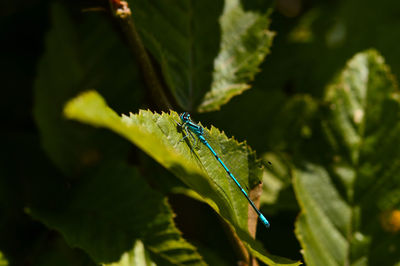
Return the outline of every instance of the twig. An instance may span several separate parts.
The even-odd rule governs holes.
[[[124,34],[127,39],[129,46],[136,57],[141,67],[144,77],[145,82],[149,90],[151,97],[154,101],[157,106],[160,110],[166,111],[173,108],[165,93],[164,89],[157,75],[153,65],[138,33],[132,18],[132,13],[126,1],[116,0],[110,0],[111,7],[112,13],[119,23]]]

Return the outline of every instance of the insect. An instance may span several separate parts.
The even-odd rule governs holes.
[[[209,149],[216,159],[222,166],[229,176],[234,182],[242,193],[246,198],[257,214],[262,223],[268,228],[270,227],[270,223],[268,221],[261,212],[255,205],[254,203],[249,197],[247,193],[242,186],[227,167],[214,150],[204,136],[204,128],[200,125],[197,124],[192,121],[189,113],[185,112],[180,115],[181,123],[176,123],[184,129],[186,134],[181,141],[190,136],[197,144],[197,140],[194,135],[196,135],[199,140]]]

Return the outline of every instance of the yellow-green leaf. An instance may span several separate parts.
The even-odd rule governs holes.
[[[69,118],[100,127],[105,127],[125,137],[148,154],[167,169],[173,173],[194,191],[200,195],[202,200],[207,203],[227,221],[232,225],[236,233],[249,249],[254,256],[267,263],[273,265],[281,263],[290,264],[295,262],[267,255],[260,244],[253,240],[248,233],[248,203],[235,185],[227,176],[224,170],[215,159],[208,149],[203,145],[194,145],[188,141],[181,142],[183,135],[176,123],[180,118],[175,112],[159,114],[141,110],[138,114],[124,115],[120,116],[110,109],[102,97],[94,91],[89,91],[68,102],[65,108],[65,115]],[[260,164],[256,159],[254,152],[244,143],[240,143],[229,138],[214,127],[206,131],[209,142],[231,168],[232,172],[240,178],[244,185],[253,186],[260,180],[261,170]]]

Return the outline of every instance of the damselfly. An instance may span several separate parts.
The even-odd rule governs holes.
[[[262,223],[269,229],[270,225],[268,221],[260,211],[249,197],[247,193],[239,182],[220,158],[211,146],[204,136],[204,129],[202,126],[195,123],[191,120],[189,113],[185,112],[180,115],[181,123],[177,123],[185,130],[186,134],[182,140],[190,136],[191,136],[194,141],[198,142],[194,136],[195,134],[199,140],[209,149],[216,159],[222,166],[225,170],[229,176],[234,182],[242,193],[246,198],[257,214]]]

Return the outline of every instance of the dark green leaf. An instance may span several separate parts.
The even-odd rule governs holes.
[[[323,93],[323,89],[352,55],[361,51],[372,47],[378,49],[385,57],[396,76],[400,76],[400,53],[397,44],[400,40],[400,34],[391,34],[398,31],[399,23],[397,14],[400,9],[400,3],[387,0],[380,1],[368,0],[356,0],[352,1],[315,1],[301,7],[295,17],[287,17],[279,6],[272,16],[273,23],[271,29],[278,32],[272,51],[262,68],[262,72],[257,75],[254,87],[266,90],[284,90],[290,93],[308,93],[321,97]],[[289,9],[297,5],[286,4]],[[372,11],[375,15],[371,16]]]
[[[128,51],[120,42],[117,34],[112,29],[108,22],[96,14],[85,13],[86,17],[75,23],[65,7],[56,2],[51,9],[51,15],[52,27],[46,37],[44,54],[39,63],[35,83],[34,116],[41,135],[42,144],[45,150],[56,165],[69,174],[80,171],[84,167],[96,164],[102,159],[115,158],[116,154],[122,157],[128,152],[126,143],[110,135],[70,123],[62,117],[62,109],[65,102],[78,92],[95,87],[103,93],[108,96],[113,106],[119,110],[131,110],[132,105],[137,105],[141,97],[140,92],[141,84],[138,80],[137,70]],[[132,89],[133,83],[137,89]]]
[[[177,0],[172,2],[159,1],[131,0],[129,3],[132,10],[132,16],[143,39],[145,45],[160,64],[166,82],[174,97],[180,106],[186,110],[194,110],[210,87],[212,80],[213,62],[218,52],[220,40],[220,28],[218,24],[218,19],[222,11],[223,1],[204,0],[200,2],[194,1]]]
[[[397,249],[400,244],[400,236],[393,234],[400,231],[400,196],[400,153],[397,147],[400,143],[400,95],[390,73],[381,56],[374,51],[366,51],[355,56],[336,80],[327,88],[326,97],[327,107],[322,124],[333,151],[331,162],[325,165],[306,164],[304,168],[296,170],[295,183],[295,191],[303,211],[296,224],[296,232],[303,246],[305,259],[308,265],[391,265],[400,262],[400,254]]]
[[[249,83],[258,71],[258,67],[269,51],[273,34],[268,30],[269,24],[268,15],[243,10],[239,1],[235,0],[226,0],[223,12],[223,1],[187,1],[177,0],[172,3],[160,1],[131,0],[132,14],[146,46],[158,61],[160,65],[167,84],[180,107],[186,110],[208,111],[218,109],[232,98],[249,88]]]
[[[173,221],[173,214],[165,198],[160,194],[152,190],[133,168],[120,163],[110,163],[103,166],[91,176],[86,177],[83,183],[73,188],[64,204],[57,209],[31,209],[32,216],[41,221],[49,227],[55,229],[60,232],[71,246],[82,248],[97,262],[110,262],[119,260],[122,254],[127,251],[135,253],[134,243],[138,239],[142,240],[147,252],[157,257],[164,262],[176,265],[183,264],[204,265],[202,259],[193,246],[188,243],[182,238],[181,234],[175,227]]]

